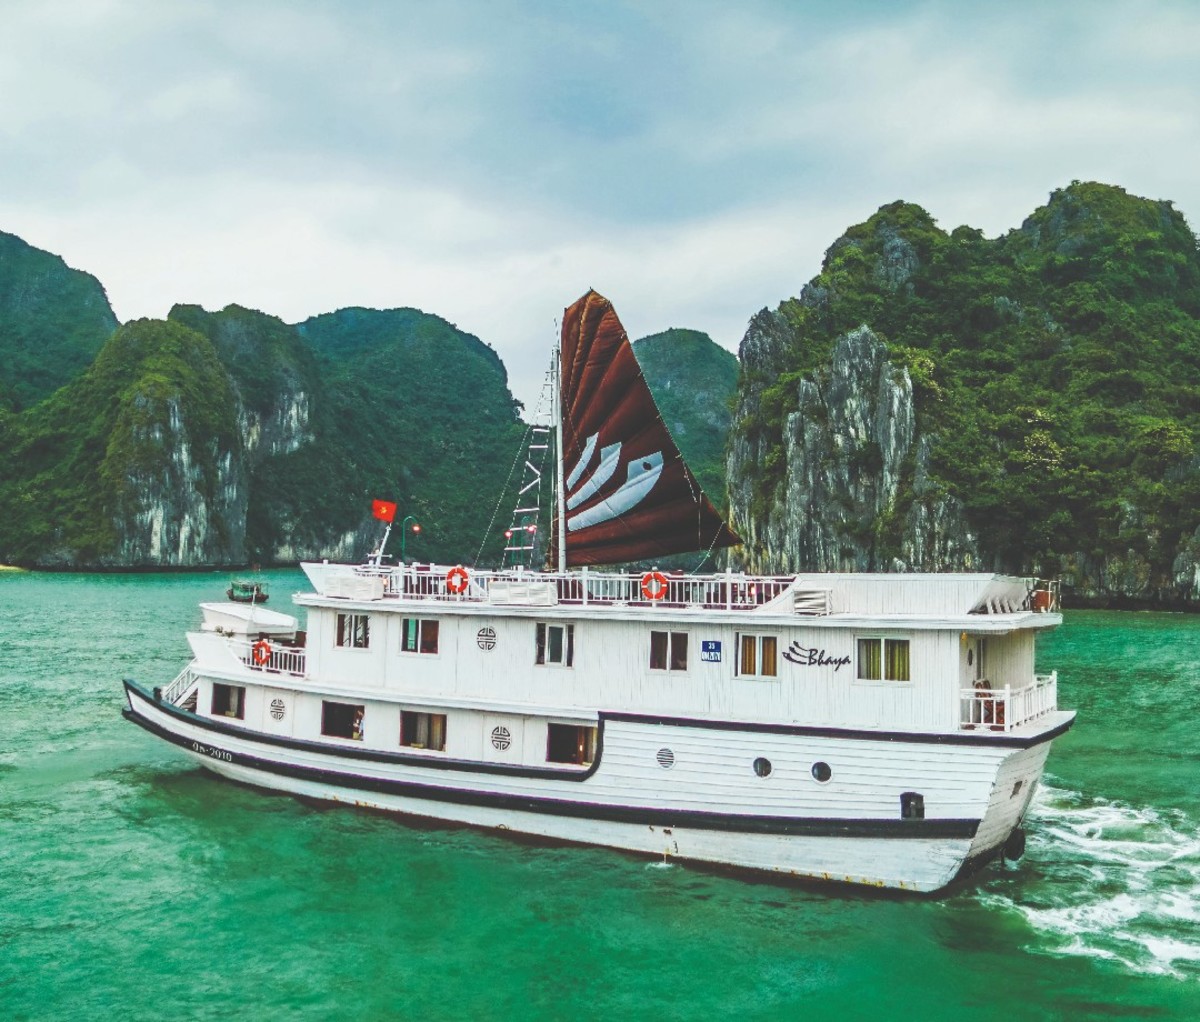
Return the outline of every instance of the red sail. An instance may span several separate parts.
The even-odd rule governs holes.
[[[592,290],[564,312],[560,379],[566,512],[566,558],[568,566],[643,561],[673,554],[714,549],[740,543],[705,496],[683,460],[658,411],[627,336],[610,302]]]

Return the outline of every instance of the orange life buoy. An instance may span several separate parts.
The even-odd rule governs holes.
[[[452,594],[460,594],[466,591],[469,581],[469,573],[463,566],[459,565],[453,568],[447,573],[446,580],[446,587],[448,592]]]
[[[660,600],[665,596],[668,587],[667,580],[661,572],[653,571],[645,573],[641,580],[641,591],[644,597],[649,600]]]
[[[265,639],[261,639],[253,645],[252,650],[253,659],[255,664],[261,666],[265,664],[270,660],[272,652],[272,648],[269,642]]]

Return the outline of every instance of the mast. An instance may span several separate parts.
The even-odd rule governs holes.
[[[556,567],[559,572],[566,572],[566,500],[564,480],[564,454],[561,389],[561,333],[556,331],[560,335],[556,340],[552,369],[553,377],[552,385],[553,391],[552,403],[556,445],[555,454],[556,475],[555,479],[557,523],[553,531],[557,538]]]

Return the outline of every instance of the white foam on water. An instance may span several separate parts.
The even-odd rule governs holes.
[[[1194,963],[1200,963],[1200,828],[1182,813],[1137,807],[1043,785],[1028,815],[1029,849],[1025,862],[1039,873],[1009,890],[981,894],[984,902],[1001,903],[1020,912],[1034,929],[1061,942],[1041,950],[1091,956],[1120,962],[1134,972],[1180,976],[1200,974]]]

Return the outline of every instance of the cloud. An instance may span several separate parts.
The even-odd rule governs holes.
[[[702,329],[734,349],[752,313],[798,292],[841,231],[896,198],[922,203],[947,229],[967,222],[993,235],[1017,226],[1050,192],[1074,179],[1103,179],[1200,215],[1197,183],[1200,10],[1169,3],[959,5],[946,3],[851,5],[783,2],[622,4],[273,2],[169,4],[83,1],[9,4],[0,49],[0,226],[98,275],[122,318],[163,314],[176,301],[249,305],[293,321],[346,305],[413,306],[444,316],[498,348],[520,398],[533,401],[560,310],[590,285],[611,297],[633,337],[678,325]]]

